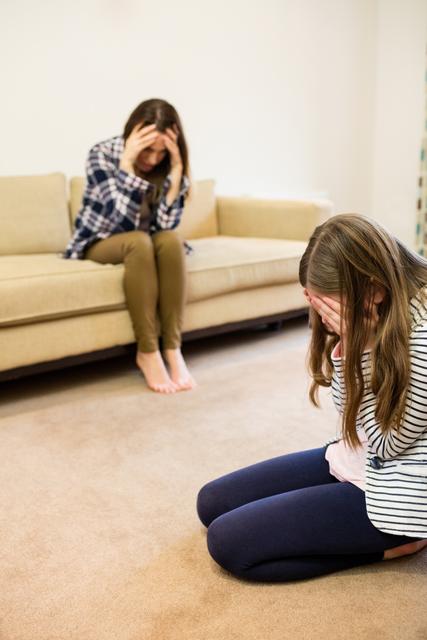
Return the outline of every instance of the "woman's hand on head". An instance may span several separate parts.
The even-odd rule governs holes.
[[[169,153],[170,157],[171,170],[176,171],[181,170],[182,173],[183,166],[182,160],[177,142],[178,138],[178,131],[171,128],[167,128],[165,132],[161,134],[165,145]]]
[[[154,143],[161,134],[156,128],[155,124],[148,125],[144,127],[139,124],[134,127],[134,128],[126,141],[120,162],[120,168],[133,172],[133,167],[140,152]]]

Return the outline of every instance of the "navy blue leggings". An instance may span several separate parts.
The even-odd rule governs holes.
[[[367,516],[364,491],[349,482],[340,482],[329,473],[329,466],[325,458],[325,447],[277,457],[242,469],[210,482],[201,489],[197,502],[198,514],[203,524],[208,527],[207,541],[210,554],[217,563],[236,576],[255,581],[281,582],[314,577],[382,560],[384,550],[416,540],[412,538],[384,533],[374,527]]]

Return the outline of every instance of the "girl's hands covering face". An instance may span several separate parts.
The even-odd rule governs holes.
[[[347,338],[347,333],[345,319],[346,306],[343,302],[329,296],[323,295],[304,289],[304,295],[314,310],[318,313],[321,318],[322,322],[328,330],[340,336],[342,344],[345,345]],[[368,301],[365,305],[365,318],[368,328],[369,336],[367,344],[365,348],[371,347],[375,336],[377,326],[379,321],[378,308],[377,304],[371,302],[371,309]]]
[[[342,324],[342,319],[344,319],[345,309],[341,302],[328,296],[317,294],[304,289],[304,295],[312,307],[319,315],[323,323],[329,331],[333,332],[340,336],[344,331],[344,321]]]

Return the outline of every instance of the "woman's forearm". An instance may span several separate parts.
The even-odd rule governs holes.
[[[182,167],[175,167],[171,169],[170,176],[171,183],[168,191],[166,195],[166,202],[169,207],[178,196],[180,192],[181,181],[182,177]]]

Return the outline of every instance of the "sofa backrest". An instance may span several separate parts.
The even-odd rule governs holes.
[[[181,236],[185,239],[190,239],[218,235],[218,228],[215,193],[214,190],[215,182],[212,180],[202,180],[193,182],[190,194],[187,198],[181,222],[179,228]],[[81,205],[85,184],[85,178],[81,177],[72,177],[70,183],[70,207],[71,221],[73,225]]]
[[[68,215],[65,176],[59,173],[45,175],[0,177],[0,255],[62,252],[67,244],[70,234],[70,228]]]
[[[207,179],[193,182],[190,192],[186,200],[183,214],[179,228],[181,235],[184,239],[193,239],[218,235],[219,231],[218,229],[217,210],[215,192],[215,181]]]

